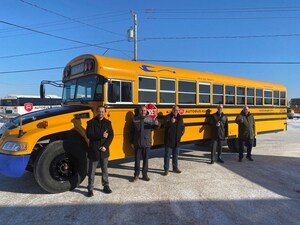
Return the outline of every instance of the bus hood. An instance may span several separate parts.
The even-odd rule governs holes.
[[[90,109],[90,107],[86,106],[64,106],[60,107],[56,107],[44,110],[37,111],[29,113],[22,115],[22,126],[33,121],[51,117],[64,114],[80,111]],[[20,122],[20,118],[21,116],[18,116],[10,121],[9,123],[5,124],[5,126],[9,129],[13,129],[19,126]]]

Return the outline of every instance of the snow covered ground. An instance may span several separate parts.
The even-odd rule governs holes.
[[[300,117],[298,118],[288,119],[287,121],[288,129],[299,129],[300,127]]]

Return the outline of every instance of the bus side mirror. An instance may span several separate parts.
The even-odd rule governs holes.
[[[115,103],[117,101],[116,98],[115,92],[114,90],[115,86],[114,83],[110,82],[108,84],[108,102]]]
[[[40,98],[43,99],[45,98],[45,87],[43,83],[41,83],[40,86]]]

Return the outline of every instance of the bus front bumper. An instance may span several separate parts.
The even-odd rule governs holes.
[[[30,157],[30,155],[26,155],[16,156],[0,154],[0,174],[11,177],[18,177],[22,176],[25,171],[27,165]]]

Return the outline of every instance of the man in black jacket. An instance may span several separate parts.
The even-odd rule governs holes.
[[[141,106],[139,109],[139,115],[134,117],[132,122],[131,129],[131,137],[130,141],[131,145],[135,152],[135,171],[134,175],[133,182],[139,180],[140,168],[140,160],[142,156],[143,162],[142,174],[145,181],[149,181],[150,179],[147,174],[148,170],[148,152],[151,146],[152,140],[152,129],[160,129],[160,124],[157,119],[153,120],[151,117],[147,116],[147,110],[145,106]]]
[[[164,175],[167,176],[169,175],[169,168],[170,156],[172,153],[172,159],[173,171],[176,173],[181,173],[181,171],[178,167],[178,159],[180,142],[181,138],[184,133],[185,129],[185,126],[182,118],[179,113],[179,107],[177,106],[173,106],[172,111],[168,116],[167,114],[165,125],[165,134],[164,138],[165,146],[164,167],[165,172]]]
[[[222,106],[221,104],[217,106],[217,112],[212,115],[210,122],[212,130],[212,135],[211,154],[211,164],[215,163],[216,148],[218,153],[218,157],[217,161],[221,163],[225,163],[224,162],[221,158],[222,150],[222,141],[229,136],[228,135],[228,121],[227,117],[223,112],[223,104]]]
[[[114,137],[114,133],[110,121],[104,118],[105,112],[105,108],[102,106],[98,106],[96,112],[97,116],[90,120],[87,124],[86,135],[90,141],[88,155],[89,160],[88,183],[88,197],[93,197],[93,192],[95,176],[95,172],[100,160],[100,164],[102,173],[102,178],[103,192],[108,194],[112,192],[109,186],[108,175],[108,171],[107,166],[108,168],[109,147]]]

